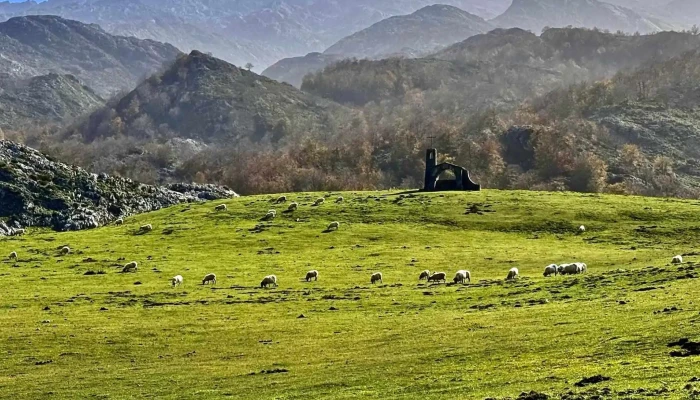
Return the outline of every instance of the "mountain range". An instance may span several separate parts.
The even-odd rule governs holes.
[[[399,0],[387,1],[365,0],[342,1],[330,0],[146,0],[48,0],[40,3],[29,1],[22,3],[0,3],[0,19],[23,15],[48,14],[99,25],[112,34],[152,39],[171,44],[184,51],[197,50],[213,53],[219,57],[240,66],[251,62],[261,70],[283,58],[323,50],[343,38],[391,16],[408,14],[435,2],[430,0]],[[492,18],[506,9],[509,0],[442,0],[444,4],[452,5],[485,18]]]
[[[73,75],[103,97],[108,96],[117,91],[132,88],[142,79],[150,75],[175,59],[180,52],[175,47],[150,40],[110,35],[99,27],[54,16],[30,16],[13,18],[0,24],[0,79],[24,79],[52,73]]]

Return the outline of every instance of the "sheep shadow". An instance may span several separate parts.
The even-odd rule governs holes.
[[[324,229],[326,230],[322,231],[323,234],[327,234],[339,231],[336,229]]]

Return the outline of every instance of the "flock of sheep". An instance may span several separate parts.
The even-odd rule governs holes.
[[[560,275],[573,275],[587,273],[587,264],[580,262],[557,265],[555,263],[544,268],[544,277],[548,277]],[[447,274],[443,272],[432,273],[428,270],[420,272],[419,281],[425,280],[429,283],[447,282]],[[466,270],[459,270],[454,274],[453,283],[458,284],[464,284],[471,281],[471,273]],[[260,284],[260,288],[278,287],[278,278],[274,275],[268,275],[263,278]],[[134,261],[123,265],[122,273],[132,273],[138,271],[138,263]],[[202,285],[213,284],[217,284],[217,278],[215,274],[209,272],[202,280]],[[380,271],[370,275],[370,284],[383,283],[383,275]],[[304,279],[308,282],[312,281],[318,281],[319,273],[316,269],[307,273]],[[520,277],[518,268],[513,268],[508,271],[506,280],[511,281]],[[173,287],[184,285],[184,279],[180,274],[170,279]],[[139,232],[144,233],[153,231],[153,224],[147,224],[140,227]],[[278,213],[274,210],[270,210],[262,220],[274,219]],[[327,231],[340,229],[340,223],[336,221],[329,224]],[[62,256],[72,253],[70,247],[65,246],[59,249]],[[672,264],[680,264],[684,262],[681,255],[672,258]],[[287,211],[296,211],[300,205],[295,202],[291,202]],[[215,211],[227,211],[228,207],[224,204],[215,206]],[[287,202],[287,196],[281,196],[274,203],[281,204]],[[325,198],[321,197],[314,202],[314,206],[320,206],[325,202]],[[10,259],[18,260],[18,254],[14,251],[8,255]],[[579,233],[584,233],[586,230],[585,226],[579,226]],[[336,203],[342,203],[345,199],[341,196],[336,199]],[[124,221],[120,218],[114,224],[123,225]]]

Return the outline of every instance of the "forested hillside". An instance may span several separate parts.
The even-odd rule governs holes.
[[[698,121],[694,95],[700,79],[695,72],[700,37],[692,33],[664,33],[653,35],[624,35],[569,28],[548,30],[541,37],[518,29],[499,30],[472,38],[426,58],[412,60],[344,61],[306,80],[304,93],[198,52],[180,59],[164,73],[152,76],[136,90],[113,101],[85,121],[62,133],[41,132],[28,134],[21,139],[62,160],[70,160],[93,171],[121,174],[149,183],[186,181],[222,183],[245,194],[290,191],[421,187],[423,176],[423,156],[432,136],[443,160],[466,166],[484,187],[634,193],[653,195],[695,196],[700,180],[694,152]],[[345,103],[340,106],[315,94]]]

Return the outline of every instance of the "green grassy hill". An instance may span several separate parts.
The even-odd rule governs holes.
[[[697,357],[671,357],[669,343],[685,338],[698,341],[698,275],[694,247],[700,237],[697,201],[557,193],[484,191],[479,193],[419,194],[404,196],[389,192],[345,193],[345,203],[311,206],[317,194],[289,194],[301,206],[295,213],[282,213],[287,205],[274,205],[270,196],[230,199],[227,212],[214,212],[215,203],[178,206],[128,219],[124,225],[74,233],[31,230],[26,236],[0,239],[0,281],[1,393],[8,398],[137,398],[262,399],[514,398],[532,390],[559,399],[626,398],[688,399],[700,386],[689,381],[698,375]],[[472,271],[472,283],[465,285],[428,285],[417,278],[421,270],[446,271],[450,279],[459,268]],[[585,261],[590,268],[586,275],[542,278],[546,264]],[[259,289],[261,278],[276,273],[279,288]],[[598,374],[611,380],[583,387],[574,384]],[[138,273],[122,274],[120,266],[132,260],[139,261]],[[504,282],[508,269],[519,267],[522,278],[516,282]],[[311,268],[320,270],[319,282],[305,283],[302,279]],[[209,271],[218,275],[216,287],[199,285]],[[377,270],[384,274],[384,284],[371,285],[368,277]],[[273,222],[259,221],[270,208],[281,211]],[[336,220],[342,222],[339,232],[324,233],[327,224]],[[180,273],[185,285],[172,289],[169,279]],[[138,227],[149,222],[155,227],[152,233],[138,235]],[[675,254],[685,254],[686,265],[669,265]],[[74,252],[60,257],[58,249],[68,244]],[[18,251],[19,261],[3,258],[12,251]],[[588,228],[584,235],[575,234],[581,223]]]

